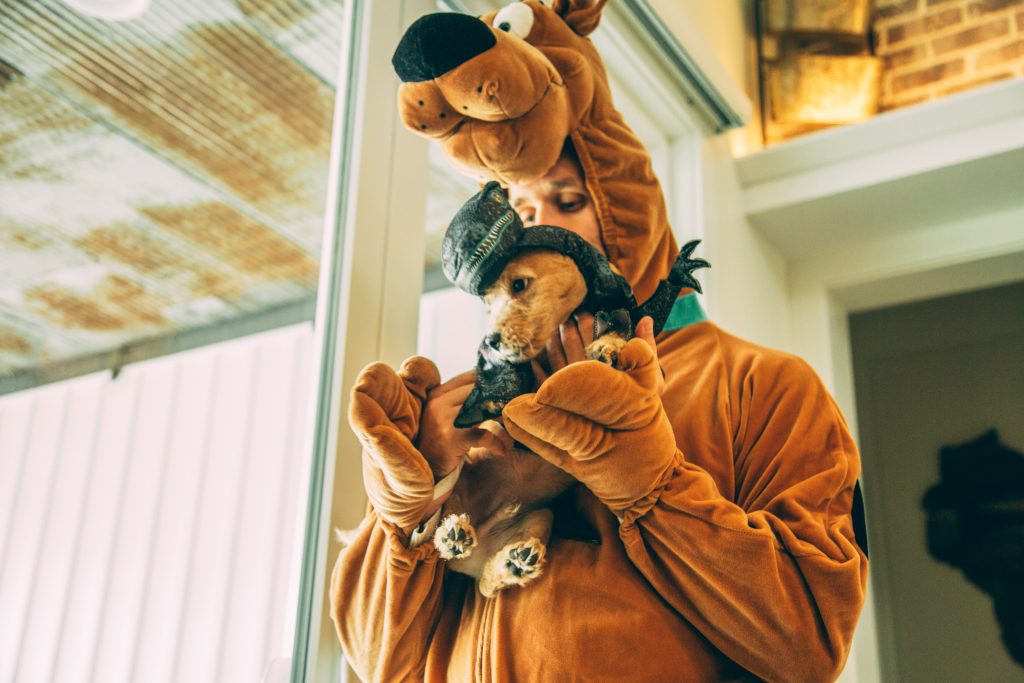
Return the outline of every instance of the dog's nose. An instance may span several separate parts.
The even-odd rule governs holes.
[[[499,332],[493,332],[485,336],[484,341],[487,347],[496,351],[500,349],[501,341]]]
[[[429,81],[441,76],[495,45],[496,39],[489,27],[477,18],[466,14],[450,12],[428,14],[414,22],[402,37],[392,58],[392,63],[399,78],[405,83]]]

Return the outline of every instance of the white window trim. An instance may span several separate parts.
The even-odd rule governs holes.
[[[315,364],[320,382],[305,452],[313,457],[303,566],[291,681],[337,681],[342,674],[340,647],[329,615],[326,580],[340,547],[330,530],[355,527],[365,510],[358,442],[347,426],[348,393],[362,367],[378,359],[395,365],[415,351],[421,279],[407,277],[422,270],[426,186],[427,146],[424,141],[408,139],[393,100],[398,81],[391,66],[391,55],[404,30],[415,18],[435,9],[428,0],[372,2],[349,0],[345,6],[346,19],[335,109],[330,177],[315,328],[318,336]]]

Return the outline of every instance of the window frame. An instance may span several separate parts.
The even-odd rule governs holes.
[[[415,350],[421,279],[406,276],[422,269],[425,198],[427,143],[407,138],[393,101],[397,80],[390,63],[391,53],[409,22],[434,8],[428,0],[378,2],[347,0],[333,125],[331,161],[316,315],[314,365],[317,369],[312,415],[303,454],[312,460],[290,680],[295,681],[335,681],[348,673],[341,667],[340,648],[329,614],[326,578],[341,546],[331,530],[356,526],[366,510],[359,457],[350,457],[362,448],[347,426],[348,391],[362,367],[377,359],[395,365]]]

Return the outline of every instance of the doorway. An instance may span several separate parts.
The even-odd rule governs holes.
[[[922,499],[926,490],[939,482],[939,451],[942,446],[964,443],[995,427],[1003,443],[1019,451],[1024,447],[1024,282],[1015,284],[850,315],[850,330],[866,504],[872,552],[872,587],[876,596],[876,618],[883,680],[909,683],[940,680],[997,683],[1019,681],[1022,671],[1002,646],[991,599],[953,567],[939,562],[928,553]]]

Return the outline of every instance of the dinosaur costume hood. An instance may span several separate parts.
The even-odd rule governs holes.
[[[606,0],[556,0],[550,7],[535,0],[524,0],[478,18],[458,13],[436,13],[419,18],[406,32],[394,53],[393,64],[402,82],[398,95],[399,111],[406,126],[415,133],[438,141],[455,167],[484,183],[494,180],[504,185],[530,183],[542,177],[557,161],[567,138],[571,141],[596,209],[603,245],[609,259],[629,281],[638,300],[650,298],[660,280],[668,276],[678,250],[668,223],[665,199],[646,150],[613,105],[604,64],[588,37],[597,27]]]

